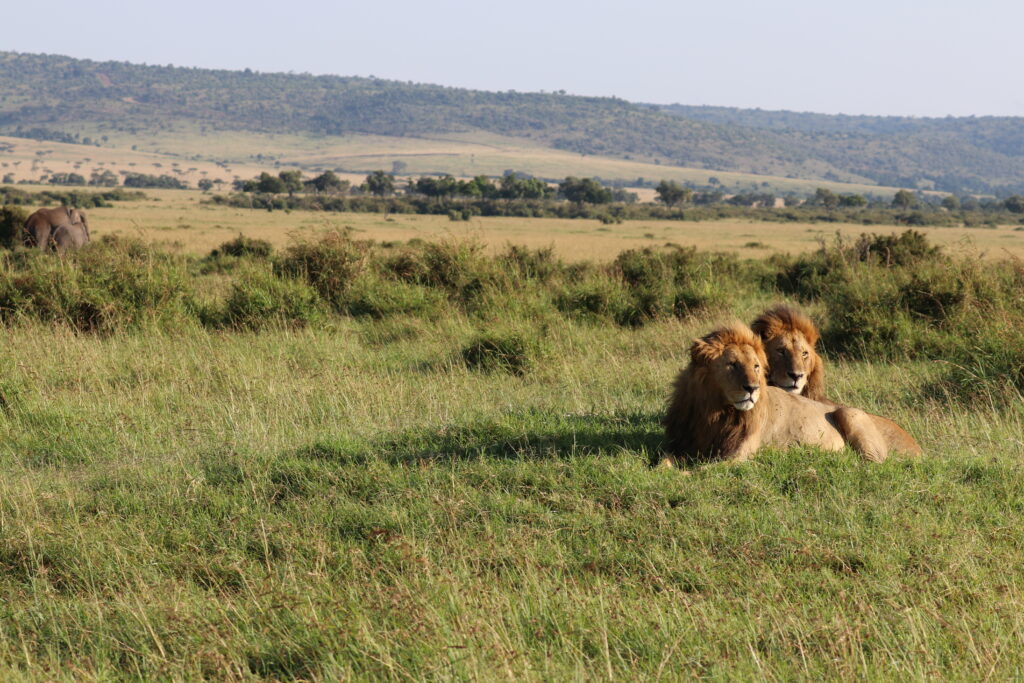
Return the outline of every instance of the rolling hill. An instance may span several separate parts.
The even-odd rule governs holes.
[[[548,177],[574,173],[600,175],[607,179],[678,177],[698,185],[719,172],[733,174],[720,181],[738,188],[766,182],[775,189],[791,190],[808,182],[913,187],[946,191],[1006,194],[1024,191],[1024,118],[945,118],[853,117],[676,105],[637,104],[614,98],[579,97],[556,93],[489,92],[366,78],[216,70],[91,61],[59,56],[0,52],[0,134],[66,143],[91,142],[207,160],[300,163],[358,171],[399,159],[410,172],[494,173],[510,167]],[[231,151],[194,142],[202,134],[237,143]],[[699,172],[680,175],[679,168]]]

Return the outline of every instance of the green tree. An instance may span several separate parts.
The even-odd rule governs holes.
[[[490,198],[497,196],[497,188],[486,175],[479,175],[468,181],[460,181],[458,185],[457,194],[463,196],[471,197]]]
[[[101,172],[93,171],[90,178],[89,183],[90,185],[112,187],[117,186],[119,183],[118,176],[109,170],[104,170]]]
[[[894,208],[907,209],[911,208],[917,205],[917,197],[913,192],[904,189],[899,191],[893,196],[892,205]]]
[[[214,184],[212,180],[208,178],[201,178],[197,184],[199,189],[205,192],[210,190],[213,188]]]
[[[255,191],[271,194],[279,194],[286,191],[285,183],[280,177],[274,176],[266,172],[262,172],[255,182]]]
[[[456,195],[460,185],[452,175],[446,175],[439,178],[425,176],[418,179],[412,186],[414,191],[429,197],[440,198]]]
[[[657,198],[667,206],[673,206],[684,203],[689,202],[694,192],[689,188],[682,186],[675,181],[670,181],[662,180],[656,188]]]
[[[378,170],[366,176],[365,183],[366,190],[371,194],[380,197],[384,197],[393,193],[395,188],[393,175],[385,173],[383,170]]]
[[[295,192],[302,192],[304,185],[301,170],[288,170],[279,172],[278,176],[282,183],[285,191],[288,192],[289,196],[293,196]]]
[[[611,191],[592,178],[577,178],[569,175],[559,186],[559,193],[571,202],[578,204],[601,204],[610,203],[613,199]]]
[[[1024,213],[1024,196],[1018,195],[1013,195],[1004,200],[1003,205],[1009,211],[1015,213]]]
[[[950,211],[956,211],[960,209],[961,205],[960,201],[957,196],[951,194],[944,197],[941,203],[942,207]]]
[[[332,171],[327,171],[315,177],[306,183],[317,193],[343,192],[347,190],[350,185],[349,181],[342,180]]]
[[[840,197],[830,190],[826,188],[819,187],[816,190],[814,198],[815,203],[825,207],[830,210],[834,209],[840,205]]]
[[[851,208],[858,208],[866,206],[867,202],[866,198],[859,194],[845,194],[840,196],[840,200],[839,202],[840,206]]]
[[[540,199],[547,198],[553,195],[553,191],[545,182],[535,178],[523,178],[514,173],[503,176],[500,182],[500,188],[497,194],[501,199]]]

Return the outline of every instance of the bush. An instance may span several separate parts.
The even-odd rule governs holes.
[[[247,237],[241,234],[236,238],[224,243],[210,253],[210,258],[216,258],[222,255],[237,257],[269,258],[273,252],[273,248],[270,242]]]
[[[695,248],[671,247],[659,250],[648,248],[622,252],[612,264],[612,272],[618,274],[627,286],[627,300],[615,315],[615,321],[621,325],[635,327],[660,318],[673,317],[684,317],[710,309],[720,304],[725,283],[734,281],[739,271],[734,260],[713,254],[698,255]]]
[[[304,282],[296,279],[275,277],[269,273],[256,271],[248,273],[232,284],[230,293],[225,302],[223,310],[219,315],[210,316],[206,322],[215,326],[228,326],[240,329],[256,330],[271,326],[303,327],[318,320],[322,315],[321,303],[316,291]]]
[[[28,212],[18,206],[10,205],[5,205],[0,208],[0,247],[12,249],[16,246],[20,245],[22,241],[21,236],[24,225],[28,217]]]
[[[523,375],[533,366],[539,353],[539,345],[535,339],[527,337],[520,332],[487,334],[476,336],[461,352],[462,360],[470,369],[487,372],[505,372],[516,375]]]
[[[291,278],[302,278],[318,291],[320,296],[339,312],[344,311],[345,291],[364,269],[369,253],[369,244],[352,241],[347,235],[340,232],[330,232],[318,242],[299,242],[287,248],[283,256],[275,263],[274,272],[280,276]]]
[[[106,332],[125,327],[136,327],[146,322],[178,322],[194,313],[195,304],[185,263],[177,257],[154,251],[139,241],[106,236],[78,251],[69,253],[62,259],[34,250],[16,251],[7,257],[0,272],[0,316],[6,323],[22,317],[67,324],[77,330]]]
[[[562,271],[564,267],[560,259],[555,255],[553,247],[533,249],[523,246],[509,245],[505,252],[499,256],[498,260],[515,279],[527,279],[548,282],[557,274]]]
[[[941,382],[942,389],[954,397],[973,402],[984,400],[997,407],[1017,405],[1024,399],[1024,315],[1015,319],[1011,317],[994,320],[984,334],[973,338],[967,342],[962,350],[963,357],[951,363]]]
[[[445,302],[444,294],[434,289],[413,283],[385,279],[381,276],[368,274],[361,277],[347,290],[341,307],[345,313],[358,317],[366,316],[379,319],[396,315],[416,315],[431,318],[439,313]]]

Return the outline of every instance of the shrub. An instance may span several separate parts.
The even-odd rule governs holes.
[[[270,242],[240,235],[236,238],[224,243],[217,248],[211,251],[210,258],[216,258],[222,255],[238,257],[269,258],[273,252],[273,248]]]
[[[505,252],[498,257],[498,261],[517,279],[529,279],[547,282],[555,275],[564,269],[560,259],[555,255],[553,247],[533,249],[523,246],[509,245]]]
[[[566,277],[567,283],[562,290],[555,295],[554,302],[559,311],[571,317],[593,322],[619,319],[629,302],[629,294],[625,285],[617,279],[609,277],[602,273],[591,273],[582,277]]]
[[[206,322],[215,326],[229,326],[234,328],[256,330],[271,326],[303,327],[319,319],[321,315],[321,303],[316,291],[301,280],[277,277],[265,272],[254,271],[246,274],[233,283],[222,312],[218,315],[209,316]]]
[[[138,326],[148,321],[178,322],[194,312],[193,296],[184,262],[179,258],[153,251],[139,241],[114,238],[107,236],[59,259],[50,254],[33,250],[15,251],[7,257],[0,272],[0,317],[7,322],[23,317],[66,324],[79,331],[111,331],[117,328]]]
[[[1024,316],[997,318],[991,322],[985,334],[970,339],[962,350],[962,357],[950,363],[941,381],[941,387],[952,396],[973,402],[984,400],[997,407],[1017,405],[1024,399]]]
[[[363,275],[346,292],[341,307],[344,312],[355,317],[366,316],[378,319],[403,314],[433,317],[437,315],[445,301],[444,294],[435,289],[409,282],[389,280],[377,275]]]
[[[28,217],[28,213],[23,209],[17,206],[9,205],[4,205],[0,210],[0,247],[11,249],[21,244],[21,235],[25,222]]]
[[[341,232],[330,232],[318,242],[298,242],[287,248],[283,256],[275,264],[274,273],[287,278],[302,278],[312,286],[335,310],[342,311],[344,307],[345,291],[363,270],[367,261],[369,246],[364,243],[357,243]]]
[[[488,372],[506,372],[516,375],[523,375],[533,366],[539,354],[539,345],[536,340],[518,332],[483,334],[473,339],[461,351],[462,360],[470,369]]]

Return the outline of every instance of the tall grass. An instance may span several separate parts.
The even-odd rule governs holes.
[[[512,248],[492,258],[472,243],[374,245],[335,235],[273,254],[226,246],[206,259],[185,259],[130,241],[101,241],[65,258],[20,251],[6,254],[0,272],[0,368],[0,672],[7,679],[293,679],[844,678],[1012,678],[1024,671],[1020,549],[1024,495],[1024,410],[1012,394],[1021,348],[1015,265],[978,265],[927,253],[906,264],[833,245],[810,259],[751,262],[672,247],[625,253],[611,264],[563,264],[547,252]],[[748,319],[779,298],[795,267],[819,273],[805,303],[826,324],[833,396],[897,420],[922,442],[927,458],[867,466],[850,453],[768,452],[742,467],[711,465],[689,473],[650,470],[645,463],[660,448],[663,401],[691,340],[724,316]]]
[[[687,341],[708,327],[708,320],[667,318],[634,328],[553,317],[542,330],[522,322],[518,329],[546,342],[523,373],[465,363],[462,350],[480,342],[479,318],[452,308],[435,317],[335,317],[330,324],[268,326],[260,331],[121,327],[103,336],[27,319],[3,329],[0,392],[0,597],[0,669],[6,677],[285,679],[506,678],[511,679],[733,677],[1013,677],[1023,668],[1018,526],[1024,483],[1021,413],[916,399],[916,387],[937,374],[929,364],[833,362],[831,382],[843,399],[892,416],[921,439],[929,457],[868,467],[852,454],[764,453],[744,467],[710,466],[685,475],[646,467],[662,436],[658,422],[670,379],[684,361]],[[733,302],[735,314],[748,319],[766,302],[753,295]]]

